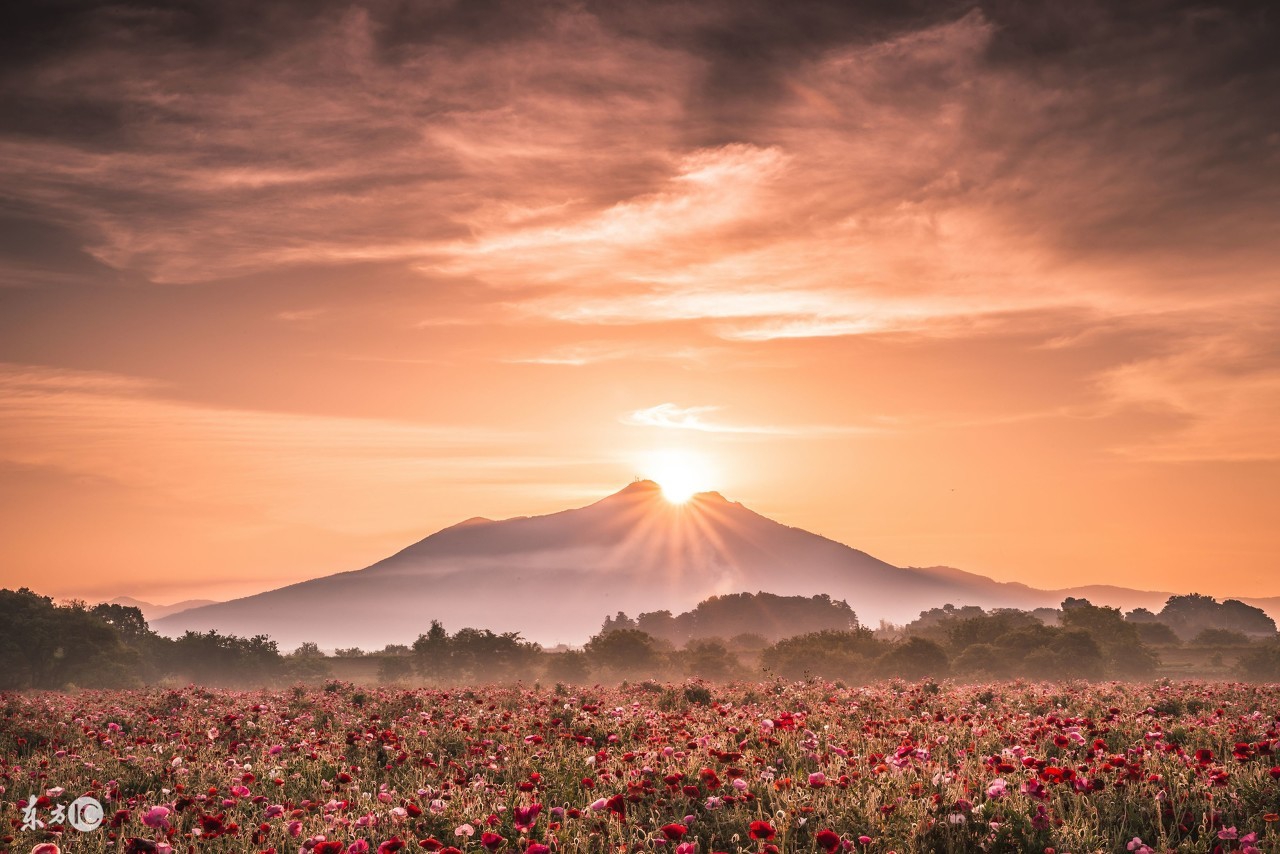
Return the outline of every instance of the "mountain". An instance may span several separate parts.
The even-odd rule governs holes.
[[[215,600],[200,599],[186,600],[168,605],[160,605],[126,596],[113,598],[109,603],[129,607],[137,607],[142,613],[144,618],[150,623],[170,615],[184,611],[209,605],[216,604]]]
[[[543,644],[580,643],[599,630],[603,617],[622,610],[630,615],[657,610],[685,611],[713,594],[763,591],[783,595],[827,594],[847,601],[864,624],[911,621],[923,610],[945,604],[1029,608],[1058,605],[1066,596],[1083,596],[1098,604],[1159,609],[1169,594],[1103,586],[1040,590],[1018,583],[1004,583],[951,568],[899,568],[843,544],[770,520],[714,492],[700,493],[683,505],[670,504],[652,481],[640,481],[588,506],[547,515],[495,521],[476,517],[440,531],[365,569],[322,577],[240,599],[194,608],[156,620],[153,627],[167,635],[212,629],[239,635],[269,634],[286,651],[307,640],[328,647],[378,649],[389,643],[409,643],[437,618],[452,632],[466,626],[516,632]]]

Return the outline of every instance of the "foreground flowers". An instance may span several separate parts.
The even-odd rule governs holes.
[[[710,703],[691,703],[682,686],[534,690],[491,687],[452,691],[365,689],[335,683],[323,688],[275,692],[169,691],[18,695],[0,698],[0,785],[8,803],[0,851],[170,853],[174,851],[381,854],[410,851],[529,853],[656,850],[688,854],[784,851],[1197,851],[1246,852],[1280,850],[1280,689],[1245,685],[1006,684],[959,687],[899,683],[849,689],[825,683],[712,686]],[[84,793],[100,799],[106,812],[100,829],[83,833],[53,821],[52,808]],[[22,828],[28,806],[46,823],[34,830]]]

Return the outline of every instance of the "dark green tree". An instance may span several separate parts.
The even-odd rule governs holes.
[[[619,629],[599,634],[591,638],[583,648],[593,669],[605,672],[616,678],[635,678],[652,676],[658,667],[660,657],[653,637],[636,629]]]

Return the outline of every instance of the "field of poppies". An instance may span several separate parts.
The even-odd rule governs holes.
[[[5,822],[2,850],[20,852],[363,852],[426,851],[586,852],[658,850],[671,852],[1180,851],[1280,851],[1280,687],[1222,683],[938,685],[932,681],[848,687],[828,683],[676,684],[637,683],[609,688],[374,689],[340,683],[281,691],[168,690],[13,694],[0,697],[0,804]],[[55,821],[54,809],[86,793],[104,804],[102,827],[84,832]]]

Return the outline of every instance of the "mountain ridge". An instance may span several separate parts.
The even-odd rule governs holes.
[[[212,629],[241,635],[268,634],[287,650],[306,640],[328,647],[382,648],[386,643],[408,643],[438,618],[452,631],[466,626],[519,633],[543,644],[580,643],[596,632],[605,616],[621,611],[687,610],[710,595],[763,591],[780,595],[826,595],[847,601],[864,624],[911,621],[922,611],[945,604],[1029,608],[1058,605],[1064,597],[1092,589],[1095,603],[1158,609],[1169,594],[1098,585],[1045,591],[1020,582],[1002,582],[951,567],[900,568],[838,541],[769,519],[715,492],[699,493],[681,505],[666,501],[656,483],[641,480],[587,505],[542,515],[493,520],[477,516],[439,530],[366,567],[302,581],[254,595],[185,611],[156,620],[155,629],[165,634]]]

